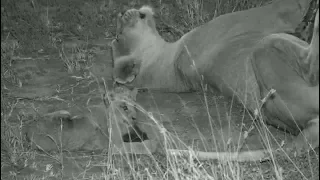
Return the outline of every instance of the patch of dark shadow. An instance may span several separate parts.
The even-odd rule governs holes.
[[[141,130],[138,126],[134,125],[132,131],[131,129],[130,133],[127,133],[122,136],[123,142],[142,142],[149,139],[146,133]]]
[[[271,94],[269,97],[270,100],[273,100],[275,98],[275,94]]]

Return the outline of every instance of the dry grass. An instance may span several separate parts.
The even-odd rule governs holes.
[[[251,118],[256,119],[250,129],[257,128],[269,152],[270,161],[267,168],[263,168],[259,162],[245,163],[230,161],[223,162],[207,161],[197,161],[195,157],[195,152],[188,147],[188,156],[172,155],[170,149],[175,145],[174,134],[165,130],[165,129],[153,115],[137,104],[140,111],[148,116],[153,122],[157,124],[162,134],[164,141],[164,149],[163,153],[155,153],[151,156],[126,154],[118,155],[111,155],[107,153],[108,149],[96,154],[82,154],[78,156],[73,156],[68,152],[63,152],[61,147],[59,152],[52,153],[32,151],[27,142],[22,131],[24,125],[34,118],[21,114],[12,114],[15,108],[18,100],[13,100],[5,96],[4,91],[6,88],[5,83],[1,83],[1,179],[25,179],[29,180],[52,179],[127,179],[176,179],[221,179],[225,180],[242,179],[275,179],[280,180],[290,178],[290,170],[298,174],[297,179],[317,179],[319,172],[314,172],[315,166],[317,166],[312,158],[316,157],[318,163],[318,154],[301,158],[286,154],[282,151],[281,155],[275,154],[271,148],[270,142],[274,139],[264,122],[259,109],[255,112],[256,117]],[[222,1],[215,1],[213,10],[214,14],[209,15],[204,13],[203,0],[176,0],[175,2],[182,10],[182,18],[180,27],[169,25],[176,28],[178,32],[182,33],[202,24],[214,16],[237,10],[249,8],[263,4],[263,2],[257,1],[236,0]],[[92,62],[89,50],[86,46],[80,46],[76,45],[66,52],[63,46],[57,46],[57,38],[51,38],[50,42],[52,46],[59,50],[61,59],[66,66],[69,73],[73,73],[89,67]],[[10,63],[12,59],[16,54],[17,43],[2,40],[1,45],[1,81],[19,86],[19,82],[11,72],[10,67]],[[66,161],[70,161],[72,165],[83,168],[79,174],[66,175]],[[34,173],[27,173],[21,177],[20,173],[29,168],[42,170],[40,174]],[[206,87],[203,83],[203,96],[205,100],[206,107],[209,108],[207,97]],[[47,28],[50,24],[48,12],[46,24]],[[244,141],[235,149],[239,150],[242,148]],[[100,171],[91,173],[96,167]],[[306,164],[301,165],[301,161],[306,161]],[[209,123],[211,117],[208,109]],[[109,0],[108,5],[115,3]],[[279,148],[281,149],[282,142],[279,142]],[[249,130],[245,136],[246,137],[251,132]],[[288,170],[286,166],[294,167]],[[157,2],[161,6],[164,2]],[[50,159],[45,162],[41,159]],[[93,16],[93,12],[87,12]],[[214,125],[210,124],[212,130]],[[229,146],[227,141],[225,147]],[[306,166],[304,170],[300,168]],[[230,151],[227,147],[226,151]]]
[[[74,41],[76,42],[70,41],[72,42],[64,43],[68,45],[63,45],[61,46],[61,50],[59,50],[59,56],[65,65],[69,74],[73,73],[77,71],[85,70],[89,69],[92,65],[93,59],[93,52],[91,52],[89,48],[80,41]],[[65,47],[68,46],[68,49]]]
[[[297,161],[290,156],[285,157],[274,154],[269,146],[271,169],[259,169],[259,162],[251,162],[254,169],[247,168],[248,164],[232,161],[223,161],[219,162],[209,161],[197,161],[196,153],[186,145],[189,148],[187,156],[173,155],[170,151],[171,147],[175,146],[174,135],[170,132],[166,131],[160,123],[158,129],[162,129],[162,133],[164,140],[164,153],[156,153],[151,156],[143,155],[135,155],[126,153],[119,155],[113,155],[102,153],[92,155],[88,154],[76,157],[66,152],[59,151],[54,153],[32,151],[26,142],[21,131],[22,127],[26,121],[20,118],[18,123],[12,123],[8,122],[10,112],[6,115],[2,116],[1,143],[1,159],[2,169],[11,165],[10,174],[10,178],[19,178],[19,172],[26,168],[45,169],[42,174],[35,177],[31,174],[25,175],[25,179],[44,179],[49,178],[63,179],[72,178],[65,175],[64,170],[68,164],[64,163],[64,159],[73,159],[77,158],[80,160],[74,160],[72,163],[82,166],[84,172],[74,175],[73,179],[169,179],[246,179],[254,174],[255,179],[268,179],[265,173],[272,172],[272,179],[282,180],[284,171],[283,163],[278,158],[288,159],[289,163],[295,166],[295,170],[300,173],[301,177],[305,176],[303,172],[298,168],[302,168]],[[271,140],[272,136],[268,131],[265,125],[261,129],[262,136],[268,148],[268,142]],[[160,122],[154,118],[150,112],[146,112],[142,107],[137,107],[156,123]],[[95,168],[100,165],[100,173],[93,173],[89,171],[93,168]],[[46,164],[40,160],[39,156],[48,159]],[[103,150],[108,153],[113,144],[109,144],[110,148]],[[13,103],[10,108],[15,108]],[[58,166],[58,170],[53,167]],[[227,153],[230,150],[226,149]],[[316,175],[311,176],[316,177]]]
[[[151,113],[147,111],[137,104],[138,109],[149,117],[154,123],[158,124],[158,128],[162,131],[164,142],[164,153],[156,153],[151,156],[135,155],[125,153],[120,155],[112,155],[103,153],[99,153],[94,155],[81,155],[76,158],[83,160],[75,160],[72,162],[83,167],[83,172],[70,177],[65,175],[64,170],[66,167],[65,159],[74,159],[75,157],[66,152],[59,151],[54,153],[43,152],[41,153],[31,150],[27,143],[21,130],[30,118],[20,115],[15,123],[8,120],[14,118],[12,112],[15,107],[16,103],[3,102],[8,106],[7,111],[2,111],[1,118],[1,139],[2,147],[1,152],[2,170],[9,166],[11,167],[10,172],[8,177],[15,179],[20,177],[18,172],[22,171],[27,168],[44,169],[40,175],[35,176],[31,174],[23,176],[26,179],[45,179],[49,178],[60,179],[157,179],[247,179],[251,174],[255,174],[254,179],[266,179],[265,173],[271,171],[273,175],[271,179],[282,180],[284,171],[281,163],[279,164],[278,156],[274,154],[269,143],[273,137],[268,131],[267,126],[261,121],[259,129],[266,145],[269,149],[271,160],[271,170],[259,169],[259,162],[253,162],[255,168],[252,173],[250,168],[244,168],[249,165],[240,162],[228,161],[217,162],[207,161],[197,161],[194,151],[185,145],[188,150],[188,156],[172,155],[170,150],[177,142],[173,140],[175,135],[167,131]],[[300,172],[301,176],[304,177],[303,173],[296,164],[295,160],[287,155],[288,160],[296,167],[296,171]],[[95,167],[100,166],[102,170],[98,173],[93,173],[89,171]],[[39,157],[49,159],[45,164]],[[259,110],[257,110],[258,119],[262,119]],[[206,92],[204,87],[203,92],[204,98],[206,99]],[[239,144],[238,151],[244,144]],[[103,151],[108,153],[110,148]],[[205,100],[207,107],[210,107]],[[228,152],[231,149],[224,149]],[[108,147],[112,147],[111,143]],[[54,166],[58,166],[57,170]]]

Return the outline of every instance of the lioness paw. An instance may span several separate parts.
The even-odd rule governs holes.
[[[134,23],[138,20],[137,19],[140,15],[139,11],[135,9],[131,9],[127,11],[123,14],[122,19],[123,24],[130,25],[136,24]]]
[[[131,83],[135,78],[138,73],[138,69],[139,69],[134,58],[131,56],[123,56],[115,61],[113,73],[114,79],[117,82],[121,84]]]
[[[304,129],[302,131],[293,141],[285,146],[285,149],[288,151],[294,151],[298,154],[303,154],[301,153],[307,152],[318,147],[319,147],[319,117],[313,119],[308,122],[308,126]]]

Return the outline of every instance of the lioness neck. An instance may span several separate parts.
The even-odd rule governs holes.
[[[139,56],[141,60],[141,64],[140,71],[134,83],[135,86],[137,87],[160,90],[168,92],[185,92],[189,90],[186,85],[177,73],[177,69],[174,61],[176,54],[178,46],[174,43],[170,43],[165,41],[161,36],[155,36],[152,38],[146,39],[143,46],[139,46],[136,52],[139,51]]]

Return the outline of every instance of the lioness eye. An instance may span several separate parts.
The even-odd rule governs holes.
[[[146,15],[144,13],[140,13],[140,18],[143,19],[144,19]]]

